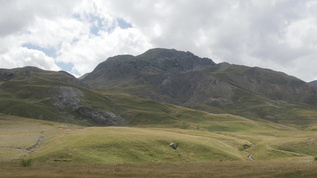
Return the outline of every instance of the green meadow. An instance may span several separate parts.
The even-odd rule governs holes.
[[[2,176],[9,177],[27,176],[32,177],[84,177],[88,176],[97,177],[158,177],[162,176],[169,177],[176,177],[183,176],[187,177],[234,176],[258,177],[265,176],[283,177],[312,176],[317,174],[317,164],[314,160],[317,153],[317,132],[301,130],[297,128],[259,121],[254,121],[231,115],[211,115],[209,121],[200,122],[199,128],[195,127],[193,120],[187,119],[188,127],[184,128],[158,127],[149,126],[135,127],[89,127],[3,115],[0,116],[0,155]],[[175,142],[177,149],[173,149],[168,145]],[[250,153],[255,161],[249,160]],[[211,127],[218,123],[217,127]]]

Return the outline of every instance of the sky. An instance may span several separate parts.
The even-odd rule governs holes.
[[[0,68],[14,68],[28,66],[35,66],[42,69],[55,71],[64,70],[78,77],[93,70],[99,63],[114,55],[125,54],[138,55],[152,48],[166,48],[192,52],[197,56],[211,58],[215,63],[227,62],[233,64],[262,67],[284,72],[308,82],[317,79],[317,0],[161,0],[8,0],[0,0]]]

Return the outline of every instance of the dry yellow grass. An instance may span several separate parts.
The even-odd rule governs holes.
[[[159,163],[143,164],[145,163],[137,164],[110,164],[112,165],[104,164],[99,165],[85,164],[72,164],[68,163],[50,164],[36,164],[26,168],[12,163],[0,166],[1,176],[6,177],[317,177],[317,162],[305,161],[288,160],[286,161],[274,161],[248,162],[244,161],[222,162],[189,163]]]
[[[136,177],[266,177],[313,177],[317,176],[317,161],[313,161],[314,151],[317,147],[317,132],[298,130],[291,128],[261,130],[228,132],[222,131],[214,131],[167,128],[141,128],[119,127],[91,127],[87,128],[64,124],[14,117],[0,116],[0,167],[1,177]],[[45,137],[39,148],[26,157],[22,157],[30,152],[26,149],[35,145],[40,137],[44,135]],[[177,151],[167,147],[171,140],[180,143]],[[32,160],[30,167],[23,167],[20,162],[21,158]],[[256,161],[251,161],[247,158],[248,153],[252,153]],[[251,145],[255,144],[247,150],[243,149],[243,145]]]

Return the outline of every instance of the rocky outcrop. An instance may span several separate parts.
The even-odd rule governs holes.
[[[0,70],[0,81],[6,81],[11,79],[14,78],[15,74],[12,72],[7,70],[1,69]]]
[[[100,125],[109,126],[120,126],[127,125],[127,122],[122,118],[115,115],[114,113],[106,111],[101,110],[97,110],[89,107],[80,105],[80,103],[84,101],[84,95],[78,88],[68,87],[63,86],[61,87],[56,87],[49,89],[48,93],[49,93],[53,96],[54,100],[54,104],[59,111],[62,112],[66,112],[69,110],[80,117],[78,118],[82,120],[82,121],[89,120],[94,122]]]
[[[122,118],[121,117],[117,117],[114,113],[105,111],[97,110],[88,107],[82,106],[81,106],[77,108],[77,112],[81,114],[83,116],[91,119],[97,123],[101,125],[114,126],[120,126],[127,125],[126,121]]]
[[[55,106],[60,110],[64,110],[67,108],[69,108],[73,110],[77,109],[79,107],[79,103],[84,100],[83,99],[84,95],[83,94],[79,89],[71,87],[56,87],[51,89],[51,90],[55,95]]]

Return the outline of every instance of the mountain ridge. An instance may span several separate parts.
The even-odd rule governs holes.
[[[316,88],[297,78],[284,73],[257,67],[250,67],[225,63],[215,64],[211,59],[198,57],[189,52],[184,52],[175,50],[158,48],[149,50],[144,53],[137,56],[128,55],[111,57],[97,66],[93,71],[86,76],[83,82],[93,88],[104,90],[113,90],[163,102],[204,110],[210,112],[215,112],[236,114],[239,112],[234,112],[237,108],[243,109],[237,105],[254,102],[258,105],[264,105],[268,108],[269,112],[275,112],[281,107],[271,104],[280,101],[294,103],[300,103],[317,106],[317,92]],[[260,109],[256,109],[258,113],[255,117],[266,118],[272,118],[269,114],[262,115]],[[248,108],[243,110],[247,112]]]
[[[201,70],[207,66],[216,64],[210,59],[206,58],[200,58],[196,56],[189,52],[179,52],[173,49],[164,49],[158,48],[149,50],[144,53],[137,56],[127,55],[119,55],[109,58],[105,61],[101,63],[95,68],[94,72],[89,73],[83,80],[95,87],[98,87],[108,80],[115,80],[119,77],[123,77],[126,80],[138,79],[141,75],[150,75],[166,73],[170,73],[172,74],[182,72],[186,72],[198,70]],[[106,70],[112,74],[108,75],[102,71]],[[99,80],[91,84],[92,80]],[[158,57],[163,55],[163,58]],[[197,60],[190,60],[195,59]]]
[[[316,107],[317,103],[317,88],[295,77],[279,72],[268,69],[223,63],[215,64],[211,59],[198,57],[189,52],[178,51],[173,49],[164,49],[160,48],[150,50],[137,56],[127,55],[117,55],[99,64],[94,71],[88,74],[82,79],[78,79],[66,72],[55,72],[42,70],[34,67],[29,67],[13,69],[0,69],[0,113],[9,114],[39,119],[54,120],[61,122],[73,122],[86,124],[113,125],[121,124],[125,125],[147,123],[152,123],[151,119],[155,118],[156,122],[179,124],[178,118],[170,114],[176,106],[194,109],[197,116],[200,111],[216,114],[230,114],[237,115],[254,120],[261,119],[284,124],[290,124],[309,125],[317,120]],[[67,93],[79,95],[70,98],[64,97]],[[156,107],[161,108],[157,111]],[[60,92],[65,94],[59,95]]]

